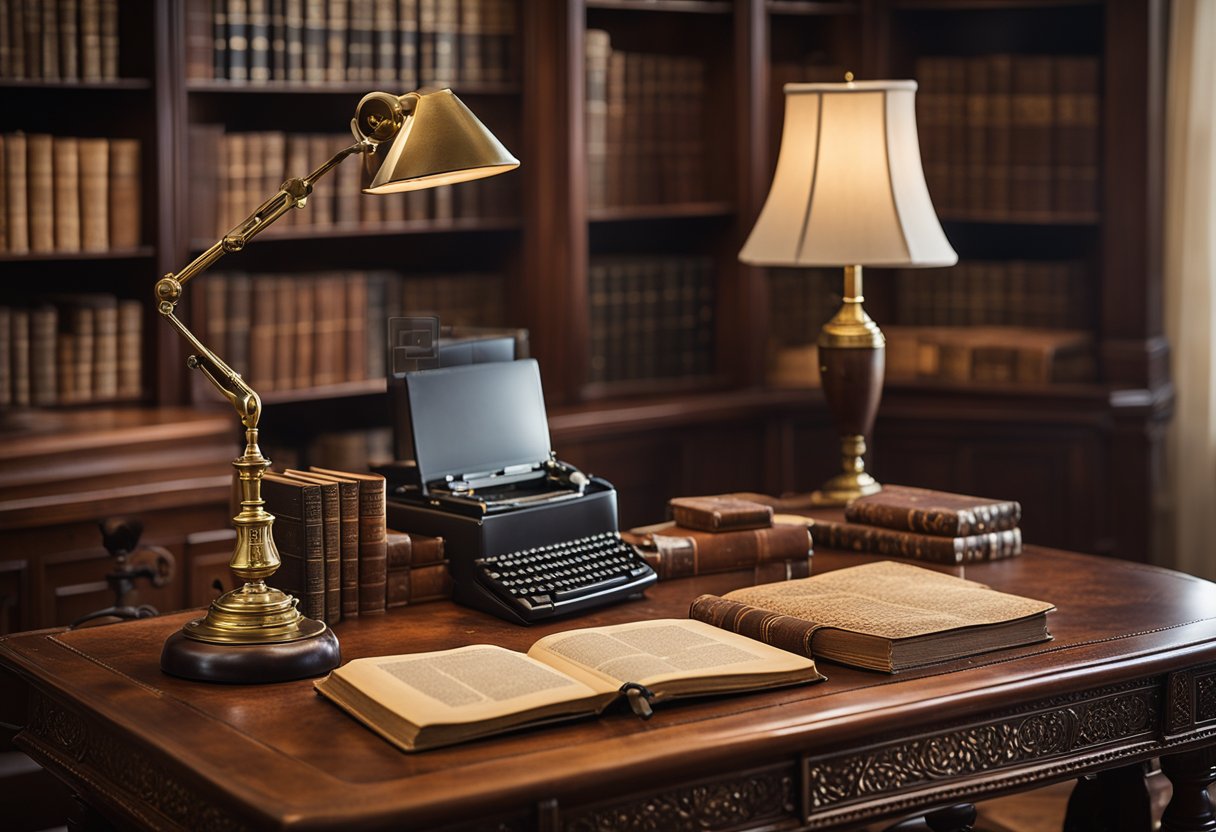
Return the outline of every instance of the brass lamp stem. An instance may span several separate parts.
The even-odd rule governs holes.
[[[866,437],[871,433],[881,393],[885,361],[885,337],[864,309],[862,269],[860,265],[845,266],[843,301],[841,308],[823,327],[817,340],[822,383],[825,399],[840,434],[841,450],[841,473],[833,477],[812,495],[813,502],[822,505],[843,505],[859,497],[878,492],[882,488],[865,469]]]

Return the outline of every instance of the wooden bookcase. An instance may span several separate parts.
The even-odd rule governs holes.
[[[1155,491],[1172,394],[1161,321],[1160,224],[1166,3],[1119,0],[841,0],[563,0],[515,4],[515,76],[507,82],[454,84],[453,88],[521,160],[508,216],[396,221],[375,227],[287,228],[229,256],[190,287],[181,308],[195,327],[205,326],[207,277],[232,271],[303,276],[317,271],[391,270],[414,275],[494,271],[503,281],[502,323],[526,328],[544,380],[554,447],[562,457],[616,482],[625,526],[660,519],[668,496],[731,490],[788,491],[816,488],[836,467],[834,435],[817,390],[767,387],[771,332],[780,328],[788,278],[738,264],[736,256],[767,194],[781,123],[781,81],[830,79],[843,68],[862,78],[908,77],[925,56],[975,57],[993,54],[1082,54],[1099,61],[1099,210],[1083,221],[996,221],[944,214],[946,231],[962,257],[997,261],[1060,255],[1084,263],[1086,308],[1082,317],[1096,344],[1097,373],[1089,383],[1030,385],[903,380],[886,385],[869,466],[881,480],[1021,499],[1028,540],[1143,560],[1152,551]],[[151,289],[159,275],[180,269],[205,242],[192,233],[192,127],[218,123],[228,131],[342,132],[363,91],[395,88],[392,81],[244,84],[190,77],[199,42],[187,37],[205,3],[158,2],[150,14],[121,3],[121,81],[100,85],[0,82],[6,100],[0,130],[57,130],[66,111],[76,135],[134,135],[143,141],[143,247],[119,256],[4,256],[7,303],[44,291],[47,277],[71,292],[99,288],[146,301],[145,393],[136,404],[153,412],[180,405],[224,410],[213,390],[194,383],[184,366],[183,345],[152,309]],[[586,31],[605,31],[618,51],[701,62],[697,126],[703,180],[694,199],[592,206],[587,146]],[[710,264],[714,310],[707,367],[691,375],[605,381],[596,377],[591,332],[597,262],[638,257],[689,258]],[[304,454],[317,435],[342,430],[385,429],[389,419],[381,380],[268,391],[262,433],[271,449]],[[874,273],[869,301],[880,324],[899,323],[896,276]],[[838,292],[835,275],[824,274],[819,285]],[[21,431],[10,431],[0,444],[20,443]],[[334,173],[317,190],[335,188]],[[276,304],[274,292],[255,302]]]

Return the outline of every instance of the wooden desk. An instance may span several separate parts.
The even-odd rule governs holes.
[[[1160,756],[1176,787],[1165,829],[1212,829],[1203,789],[1216,775],[1216,584],[1142,565],[1032,548],[1021,558],[967,568],[967,577],[1057,603],[1049,619],[1054,641],[891,677],[823,663],[829,682],[792,689],[663,705],[647,723],[621,708],[595,718],[407,756],[313,693],[310,681],[262,686],[205,685],[166,677],[157,668],[161,642],[187,618],[181,615],[67,633],[47,630],[0,639],[0,665],[28,684],[30,698],[19,745],[70,784],[97,813],[121,826],[189,829],[409,829],[434,827],[569,830],[840,827],[1096,772],[1128,801],[1129,765]],[[428,604],[337,625],[345,658],[490,642],[522,649],[548,631],[681,614],[697,593],[726,591],[746,580],[734,573],[666,583],[651,589],[648,598],[559,624],[523,629],[447,603]],[[816,571],[857,563],[857,557],[818,553]]]

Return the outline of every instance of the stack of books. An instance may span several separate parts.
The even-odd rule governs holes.
[[[392,82],[406,90],[463,83],[504,83],[517,77],[518,57],[515,50],[516,0],[375,0],[188,0],[186,7],[187,76],[191,79],[214,79],[246,83],[291,82],[301,83]]]
[[[1012,557],[1022,553],[1021,506],[1017,501],[984,498],[898,485],[884,485],[883,491],[856,500],[844,509],[845,522],[780,514],[778,521],[809,526],[815,543],[824,548],[861,552],[947,564],[959,564]]]
[[[376,474],[352,472],[311,466],[307,470],[289,469],[283,473],[265,472],[261,488],[266,510],[275,516],[273,535],[283,564],[267,582],[299,599],[302,614],[332,625],[346,618],[383,614],[391,606],[449,596],[451,591],[442,539],[395,533],[390,537],[386,525],[384,477]]]
[[[119,66],[119,0],[9,0],[0,7],[0,79],[26,80],[103,82],[117,79]]]
[[[676,497],[668,503],[674,521],[632,529],[622,534],[623,539],[635,547],[655,570],[660,580],[747,569],[753,569],[755,582],[761,583],[807,577],[810,573],[813,553],[810,536],[803,526],[773,523],[773,510],[767,506],[727,496]]]
[[[47,296],[27,306],[0,306],[0,406],[48,406],[136,399],[142,394],[142,344],[143,308],[139,301],[101,293],[79,293]]]
[[[141,153],[139,140],[124,138],[78,138],[16,132],[0,135],[0,249],[12,254],[67,252],[99,252],[134,249],[141,244]]]

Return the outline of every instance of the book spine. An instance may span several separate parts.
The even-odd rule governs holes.
[[[211,4],[213,13],[211,30],[212,36],[212,76],[217,79],[228,79],[228,39],[227,16],[227,0],[212,0]],[[90,0],[81,0],[83,4]]]
[[[374,78],[385,82],[397,80],[397,47],[398,25],[396,18],[396,0],[374,0],[374,21],[373,25],[374,45]]]
[[[141,240],[140,142],[136,139],[111,139],[109,145],[109,204],[108,208],[109,230],[109,246],[113,249],[128,249],[137,247]]]
[[[317,335],[315,326],[316,308],[315,281],[309,276],[292,276],[295,312],[293,316],[295,336],[291,372],[292,386],[297,389],[304,389],[313,386],[316,339]]]
[[[386,608],[405,606],[409,600],[409,577],[412,552],[412,535],[388,529],[386,533]]]
[[[408,603],[412,604],[436,600],[452,598],[453,582],[446,562],[426,566],[416,567],[410,567],[408,578]]]
[[[142,344],[143,308],[139,301],[125,299],[118,301],[117,381],[117,396],[123,399],[136,399],[142,394]]]
[[[247,0],[227,0],[227,35],[228,79],[235,82],[246,82],[249,78],[249,35],[248,6]]]
[[[31,252],[44,253],[54,251],[54,209],[53,202],[54,184],[53,161],[53,138],[47,134],[30,134],[27,138],[28,210],[29,248]]]
[[[804,526],[782,524],[766,528],[713,533],[673,527],[650,536],[650,545],[645,547],[644,554],[662,580],[750,568],[762,563],[808,558],[811,551],[811,537]]]
[[[346,76],[349,81],[370,81],[374,79],[375,22],[374,17],[373,0],[350,0],[349,51]]]
[[[1016,216],[1040,217],[1052,209],[1053,59],[1048,56],[1020,56],[1013,62],[1011,108],[1011,208]]]
[[[767,527],[771,525],[772,511],[770,507],[759,505],[729,505],[706,503],[697,503],[677,499],[670,502],[672,518],[678,526],[702,531],[716,532]]]
[[[339,494],[341,568],[340,572],[341,584],[341,614],[343,618],[356,617],[359,613],[359,542],[360,528],[359,505],[359,484],[355,482],[338,482]]]
[[[409,605],[410,567],[388,568],[386,575],[386,609],[393,609]]]
[[[980,505],[970,509],[944,510],[922,509],[863,502],[856,502],[846,507],[845,518],[849,523],[864,524],[940,537],[953,538],[965,537],[979,532],[1002,531],[1016,528],[1021,515],[1020,504],[1013,502],[993,503],[989,505]]]
[[[78,10],[78,0],[59,0],[60,65],[61,76],[65,79],[78,79],[80,76]]]
[[[45,80],[56,80],[60,78],[58,9],[55,0],[45,0],[41,5],[40,35],[41,39],[41,78]]]
[[[4,138],[4,166],[6,203],[5,207],[7,247],[8,252],[16,254],[28,253],[30,249],[29,236],[29,216],[27,202],[28,185],[27,168],[27,138],[22,132],[7,134]]]
[[[8,8],[10,15],[6,41],[10,46],[9,55],[10,77],[17,80],[25,79],[29,77],[26,72],[24,38],[24,25],[25,5],[24,0],[8,0]]]
[[[0,306],[0,407],[10,407],[13,403],[12,372],[12,320],[13,310],[7,306]]]
[[[292,389],[295,384],[295,349],[297,344],[299,321],[292,313],[296,303],[296,278],[292,275],[277,275],[272,278],[264,275],[263,280],[270,280],[273,288],[268,294],[267,301],[272,297],[276,312],[273,328],[273,389],[284,390]]]
[[[483,64],[484,51],[482,45],[485,35],[483,29],[483,0],[462,0],[459,10],[458,43],[460,80],[465,83],[476,83],[486,80]]]
[[[58,401],[57,366],[56,353],[57,345],[58,311],[54,305],[42,304],[29,311],[29,358],[30,392],[31,404],[38,406],[55,405]]]
[[[248,39],[247,43],[249,63],[248,70],[248,77],[251,82],[264,83],[271,79],[270,12],[269,5],[270,0],[248,0]]]
[[[753,585],[794,580],[809,577],[811,573],[813,558],[809,557],[798,558],[760,563],[755,566],[753,577]]]
[[[321,490],[318,486],[307,484],[284,484],[264,480],[262,489],[267,511],[275,516],[273,535],[282,560],[280,570],[270,579],[270,583],[284,591],[300,595],[300,611],[308,617],[326,621],[326,584],[323,511]]]
[[[333,82],[343,82],[346,78],[347,50],[347,39],[349,27],[349,0],[328,0],[328,11],[326,39],[326,80]]]
[[[331,624],[340,621],[342,616],[342,587],[341,576],[342,554],[342,514],[338,483],[324,483],[319,486],[321,493],[323,532],[323,554],[324,558],[326,619]]]
[[[398,58],[397,64],[398,80],[405,89],[413,89],[418,86],[419,60],[418,0],[397,0]]]
[[[100,11],[100,41],[101,79],[107,81],[116,80],[119,76],[119,29],[118,25],[119,7],[119,0],[101,0]]]
[[[445,560],[445,542],[443,537],[432,537],[415,534],[411,534],[412,543],[411,560],[411,566],[423,566],[438,563]]]
[[[287,81],[287,33],[286,29],[287,13],[287,0],[269,0],[270,4],[269,44],[270,58],[269,75],[272,81]]]
[[[30,333],[30,314],[27,309],[13,309],[11,316],[11,362],[12,403],[19,407],[28,407],[31,403]]]
[[[386,607],[386,573],[387,561],[385,481],[381,479],[360,481],[359,510],[359,615],[382,614]]]
[[[688,617],[731,631],[808,658],[812,657],[812,639],[820,625],[711,595],[701,595],[692,602]]]
[[[81,248],[85,251],[106,251],[109,247],[109,149],[108,140],[100,138],[81,138],[78,143],[80,179],[81,227]]]
[[[319,83],[326,80],[327,37],[325,6],[326,0],[304,0],[303,61],[304,80],[310,83]]]
[[[345,324],[343,328],[345,343],[345,370],[342,381],[357,381],[365,378],[367,363],[367,343],[366,332],[368,321],[366,317],[367,305],[367,284],[365,274],[355,272],[348,275],[345,282]]]
[[[285,0],[284,21],[285,54],[286,58],[285,79],[290,82],[301,82],[305,80],[305,21],[304,14],[305,0]],[[292,172],[298,176],[304,171]]]
[[[119,326],[117,300],[110,295],[97,300],[93,305],[94,347],[92,366],[92,385],[94,400],[114,400],[118,394],[118,352]]]

